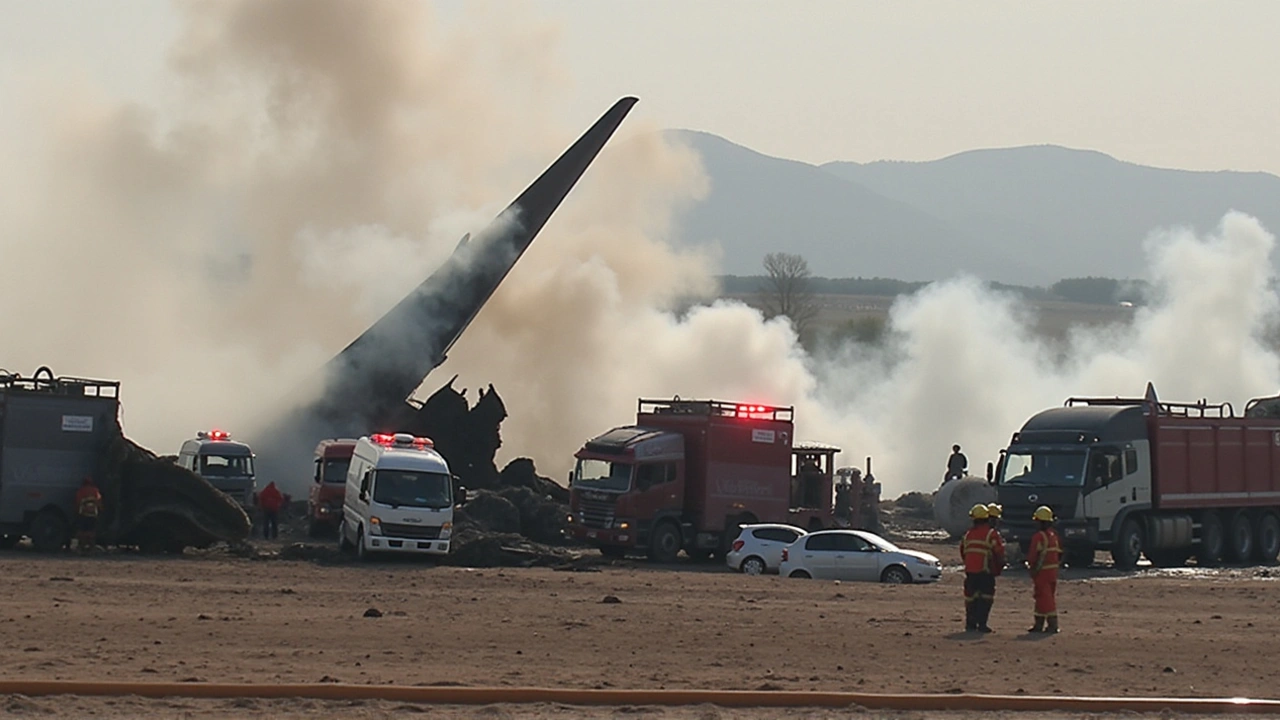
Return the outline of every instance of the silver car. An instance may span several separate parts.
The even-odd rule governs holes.
[[[768,572],[776,572],[779,566],[783,549],[805,534],[805,530],[788,524],[768,523],[761,523],[741,526],[741,532],[726,555],[726,564],[730,569],[737,570],[749,575],[758,575]]]
[[[779,568],[780,576],[794,578],[811,578],[868,581],[893,583],[934,582],[941,578],[941,568],[939,559],[927,553],[903,549],[872,533],[855,530],[827,530],[806,534],[784,549]]]

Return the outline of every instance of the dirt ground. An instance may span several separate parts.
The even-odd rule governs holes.
[[[216,554],[175,558],[41,556],[20,550],[0,555],[0,678],[214,682],[319,682],[604,688],[811,689],[826,691],[1274,697],[1274,638],[1280,635],[1279,569],[1120,573],[1108,570],[1068,573],[1059,588],[1063,635],[1027,636],[1031,610],[1030,582],[1017,573],[1002,579],[992,622],[998,633],[984,637],[963,633],[959,569],[950,566],[936,585],[892,586],[741,576],[712,565],[606,567],[597,572],[560,572],[548,569],[471,570],[400,561],[360,565],[245,559]],[[3,715],[131,717],[144,707],[151,717],[373,717],[404,708],[401,703],[356,703],[14,697],[0,698]],[[838,717],[849,711],[747,711],[700,708],[583,709],[494,707],[429,709],[438,717]],[[926,548],[947,559],[953,548]]]

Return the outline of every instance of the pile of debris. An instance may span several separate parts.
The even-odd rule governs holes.
[[[219,542],[237,542],[249,537],[250,521],[243,509],[234,501],[196,474],[175,464],[169,456],[158,456],[126,438],[117,420],[110,432],[106,450],[101,456],[97,476],[104,499],[104,512],[100,522],[99,538],[105,544],[135,546],[144,551],[181,552],[184,547],[205,548]]]

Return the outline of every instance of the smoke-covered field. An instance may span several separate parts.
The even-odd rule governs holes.
[[[286,395],[437,266],[464,232],[479,229],[594,118],[565,127],[552,110],[567,81],[555,51],[555,31],[512,12],[483,10],[469,31],[438,22],[423,5],[389,1],[283,0],[178,5],[180,30],[155,56],[167,90],[159,101],[115,96],[66,69],[36,68],[24,83],[4,85],[2,142],[11,161],[0,165],[0,251],[7,273],[0,290],[0,366],[26,373],[45,363],[57,372],[122,379],[126,431],[158,452],[171,452],[198,429],[221,426],[252,442],[255,427],[280,411],[274,398]],[[637,396],[700,396],[797,405],[798,435],[843,445],[848,463],[870,454],[889,494],[936,486],[949,445],[961,442],[974,465],[990,457],[1029,414],[1076,394],[1139,395],[1150,379],[1164,398],[1244,401],[1280,387],[1278,358],[1260,342],[1275,320],[1271,234],[1247,216],[1228,215],[1210,238],[1155,228],[1146,245],[1157,298],[1124,329],[1084,328],[1047,343],[1018,300],[987,291],[975,278],[952,277],[892,306],[888,342],[877,348],[851,344],[816,358],[804,352],[789,327],[735,301],[715,302],[677,313],[687,298],[713,298],[717,254],[670,245],[673,219],[708,188],[694,153],[664,143],[653,127],[629,120],[426,386],[460,375],[461,388],[495,384],[509,407],[502,456],[530,455],[549,476],[562,477],[572,452],[590,435],[630,420]]]

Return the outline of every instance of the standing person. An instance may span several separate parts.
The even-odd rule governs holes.
[[[1004,566],[1004,546],[1002,538],[989,524],[989,510],[985,504],[974,504],[969,513],[973,525],[961,540],[960,549],[965,571],[964,592],[966,607],[966,631],[993,632],[988,623],[995,595],[997,569]]]
[[[1060,540],[1053,527],[1054,518],[1052,509],[1047,506],[1040,506],[1033,512],[1033,519],[1039,524],[1039,530],[1032,536],[1028,551],[1028,568],[1033,579],[1034,607],[1034,625],[1028,632],[1058,633],[1059,629],[1056,607],[1056,585],[1062,550]]]
[[[96,544],[96,529],[98,517],[102,510],[102,496],[90,476],[85,476],[75,496],[75,500],[77,516],[77,544],[80,554],[88,554]]]
[[[944,478],[944,484],[951,480],[963,478],[967,472],[967,458],[961,451],[961,446],[957,444],[952,446],[953,453],[948,458],[946,474]]]
[[[265,539],[275,539],[278,535],[278,518],[279,512],[284,502],[284,497],[272,481],[258,494],[258,503],[263,513],[263,530]]]

